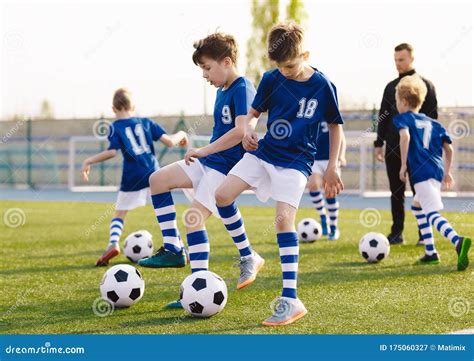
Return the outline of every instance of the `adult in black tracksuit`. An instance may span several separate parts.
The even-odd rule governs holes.
[[[402,234],[404,226],[405,211],[404,210],[404,200],[405,184],[399,179],[399,173],[401,166],[399,143],[399,133],[393,124],[392,120],[394,116],[398,114],[395,98],[395,89],[401,78],[408,75],[412,75],[416,73],[413,67],[413,47],[409,44],[404,43],[395,47],[395,63],[400,76],[389,83],[385,88],[379,114],[377,132],[377,140],[374,142],[376,158],[381,162],[385,161],[390,186],[391,196],[392,227],[388,238],[391,244],[399,244],[403,243],[403,238]],[[429,80],[422,78],[427,87],[427,95],[419,113],[423,113],[434,119],[438,118],[436,93],[434,85]],[[383,148],[385,142],[385,155]],[[420,240],[418,244],[423,244]],[[414,191],[412,184],[411,189]]]

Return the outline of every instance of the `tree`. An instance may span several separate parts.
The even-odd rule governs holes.
[[[247,43],[247,67],[246,76],[256,84],[260,81],[263,72],[270,69],[270,64],[267,53],[267,35],[272,26],[276,24],[279,20],[279,9],[280,5],[279,0],[252,0],[251,14],[253,19],[252,24],[252,34]],[[302,0],[290,0],[286,9],[286,20],[291,20],[296,22],[304,27],[307,17]]]
[[[40,119],[54,119],[54,115],[52,107],[49,102],[49,101],[45,99],[45,100],[42,101],[41,106],[40,115]]]
[[[267,55],[267,35],[272,26],[279,20],[279,0],[252,0],[252,7],[251,11],[253,20],[252,23],[252,34],[247,43],[247,77],[256,84],[259,82],[263,71],[267,70],[271,67]]]

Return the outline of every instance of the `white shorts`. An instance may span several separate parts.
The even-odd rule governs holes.
[[[184,171],[191,180],[193,185],[193,190],[183,189],[185,196],[191,201],[196,200],[202,205],[210,211],[217,217],[219,217],[216,205],[215,194],[217,189],[223,182],[226,177],[223,173],[203,165],[199,160],[196,160],[188,166],[183,159],[177,163]]]
[[[255,192],[258,199],[265,203],[270,197],[276,201],[288,203],[295,208],[298,208],[299,204],[307,183],[307,177],[302,173],[296,169],[286,168],[275,166],[247,152],[242,159],[235,165],[229,173],[240,178],[245,182],[248,183]]]
[[[318,174],[322,176],[323,176],[327,168],[329,161],[330,160],[315,160],[312,167],[312,173],[314,174]],[[341,171],[339,167],[337,168],[337,172],[340,176],[341,172]]]
[[[124,192],[119,190],[115,207],[116,211],[123,210],[131,210],[146,205],[148,200],[151,202],[150,188],[144,188],[137,191]]]
[[[429,213],[443,209],[444,207],[441,196],[441,183],[434,179],[430,179],[416,184],[415,183],[414,188],[416,193],[413,200],[419,202],[426,216]]]

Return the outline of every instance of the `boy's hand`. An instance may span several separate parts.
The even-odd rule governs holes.
[[[256,132],[252,130],[247,130],[247,131],[242,141],[243,148],[247,151],[253,151],[257,150],[258,146],[258,136]]]
[[[328,168],[325,173],[323,177],[323,183],[325,191],[325,194],[326,198],[333,198],[341,192],[344,188],[344,186],[340,177],[335,168]]]
[[[182,133],[182,139],[179,141],[178,146],[183,147],[187,147],[188,143],[189,143],[189,139],[187,133],[183,131],[181,131]]]
[[[184,158],[186,165],[189,165],[194,162],[194,158],[201,158],[205,156],[201,150],[202,149],[196,148],[198,149],[192,148],[188,150],[185,155]]]
[[[375,147],[375,157],[378,161],[383,162],[384,162],[384,151],[383,147]]]
[[[399,176],[400,180],[405,183],[407,179],[406,175],[407,173],[407,168],[406,164],[402,164],[400,169]]]
[[[86,161],[84,161],[82,165],[81,172],[82,176],[84,180],[84,181],[88,182],[89,181],[89,177],[88,176],[90,172],[90,164]]]
[[[446,173],[443,179],[443,182],[442,182],[445,188],[446,189],[450,189],[454,186],[455,182],[453,177],[451,173],[449,172],[447,173]]]

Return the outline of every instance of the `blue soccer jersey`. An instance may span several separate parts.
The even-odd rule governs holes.
[[[239,77],[226,90],[219,88],[217,92],[214,110],[214,124],[211,143],[215,141],[229,131],[235,127],[235,121],[238,116],[247,115],[256,92],[252,83],[244,77]],[[245,151],[240,143],[231,148],[199,159],[202,164],[218,171],[226,175],[242,157]]]
[[[260,140],[258,149],[252,153],[256,156],[276,166],[295,169],[300,171],[308,177],[311,173],[311,168],[317,153],[317,143],[318,129],[322,121],[333,124],[342,124],[343,120],[338,108],[336,88],[322,73],[315,69],[315,73],[308,80],[303,82],[287,79],[277,69],[265,73],[259,85],[255,99],[252,106],[256,111],[263,112],[268,111],[267,131],[264,138]]]
[[[108,139],[110,143],[108,149],[112,149],[121,150],[123,155],[123,169],[120,190],[125,192],[136,191],[149,187],[148,177],[159,168],[155,153],[153,141],[159,140],[163,134],[166,134],[165,130],[159,125],[150,119],[133,117],[126,119],[122,119],[114,121],[110,128]]]
[[[444,168],[442,156],[443,152],[443,143],[452,143],[451,139],[443,125],[436,121],[421,113],[406,112],[398,115],[393,118],[394,125],[398,130],[403,129],[408,129],[410,135],[410,139],[407,163],[410,170],[412,182],[415,184],[431,179],[435,179],[441,182],[444,176]]]
[[[320,121],[317,133],[316,147],[316,151],[315,160],[329,160],[329,153],[330,149],[329,138],[329,132],[328,123],[325,121]]]

